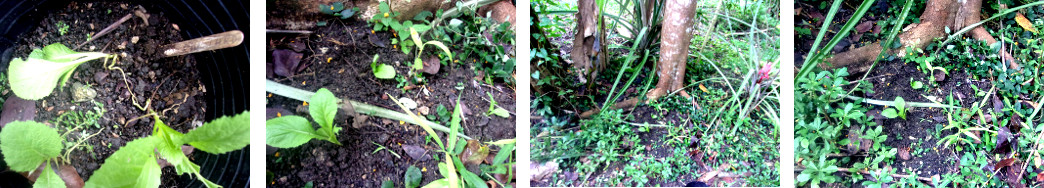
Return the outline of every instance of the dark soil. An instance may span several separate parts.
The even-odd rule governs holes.
[[[132,94],[140,105],[156,111],[167,125],[183,133],[203,123],[205,107],[203,96],[205,92],[195,67],[195,60],[190,56],[162,58],[155,55],[162,45],[182,41],[176,26],[168,21],[161,12],[150,12],[147,26],[142,18],[134,17],[111,32],[85,45],[76,51],[94,51],[121,55],[115,67],[121,68],[126,74],[126,81],[121,71],[104,68],[102,58],[80,65],[70,80],[64,87],[57,89],[49,96],[37,101],[39,111],[36,120],[52,125],[60,123],[55,121],[61,114],[75,111],[86,112],[95,108],[104,109],[104,114],[98,121],[98,127],[90,126],[71,132],[65,141],[74,142],[83,136],[98,134],[85,142],[91,149],[75,149],[70,156],[70,163],[85,180],[102,165],[105,159],[127,142],[150,135],[152,131],[154,122],[151,117],[137,118],[149,113],[133,105]],[[88,35],[93,35],[135,9],[135,4],[106,2],[98,3],[75,3],[71,3],[63,10],[52,13],[34,29],[22,35],[13,57],[27,57],[32,49],[55,43],[61,43],[72,48],[86,40]],[[72,83],[82,83],[97,91],[98,95],[92,102],[72,102],[71,87]],[[179,187],[173,168],[163,168],[163,186]],[[68,33],[60,34],[57,26],[60,21],[69,26]],[[4,89],[3,94],[8,97],[15,95]],[[60,131],[66,131],[70,127],[60,127]],[[138,38],[138,42],[132,42],[132,38]],[[0,67],[7,68],[6,62]]]
[[[947,125],[947,110],[936,108],[910,108],[905,120],[900,118],[892,119],[883,118],[880,125],[884,126],[884,133],[888,134],[889,138],[884,144],[891,147],[902,149],[910,149],[912,155],[914,150],[921,149],[926,151],[921,156],[914,155],[911,159],[906,161],[896,158],[897,164],[891,164],[894,168],[904,170],[909,169],[924,177],[958,172],[959,157],[950,147],[935,147],[941,136],[953,134],[952,130],[938,132],[938,125]],[[913,89],[910,85],[911,80],[929,83],[928,76],[917,70],[916,65],[904,63],[900,61],[887,61],[873,71],[870,76],[877,76],[867,80],[874,85],[872,94],[864,94],[864,97],[886,101],[891,101],[898,97],[903,97],[906,102],[932,102],[924,96],[936,97],[940,104],[949,104],[944,100],[952,94],[955,101],[959,102],[961,107],[969,107],[980,100],[971,86],[973,84],[979,88],[988,90],[993,85],[988,81],[973,80],[966,72],[956,72],[927,91],[920,89]],[[874,106],[872,114],[879,117],[880,112],[884,107]],[[992,102],[988,102],[985,106],[992,106]]]
[[[890,119],[882,117],[880,113],[885,107],[872,105],[868,115],[875,115],[875,121],[883,127],[883,133],[889,136],[883,144],[887,146],[910,151],[911,157],[909,161],[895,157],[896,162],[888,165],[896,169],[897,174],[908,174],[915,171],[919,177],[929,177],[951,173],[958,173],[960,156],[950,147],[935,147],[941,136],[954,134],[953,130],[938,131],[947,124],[947,111],[939,108],[908,108],[906,120],[900,118]],[[931,103],[933,99],[940,104],[949,104],[946,98],[952,95],[960,107],[970,107],[983,98],[975,95],[972,84],[986,91],[993,86],[990,80],[976,80],[963,70],[954,70],[935,86],[929,86],[929,77],[917,69],[917,65],[904,63],[904,60],[898,58],[891,61],[881,60],[865,79],[873,85],[872,93],[854,92],[856,96],[885,101],[892,101],[898,96],[909,102]],[[795,17],[799,27],[811,28],[812,35],[796,35],[795,65],[799,68],[810,50],[820,26],[809,17],[810,11],[818,11],[824,15],[828,10],[817,10],[818,1],[809,4],[799,3],[806,13]],[[860,47],[882,39],[871,37],[869,32],[859,39],[850,36],[833,49],[834,54]],[[853,13],[854,6],[843,6],[834,18],[838,23],[833,23],[831,31],[837,31]],[[885,19],[889,16],[884,14],[887,10],[887,4],[879,4],[870,9],[862,21]],[[840,167],[849,167],[855,162],[864,160],[859,155],[851,156],[851,160],[838,165]],[[849,80],[860,80],[865,73],[850,72]],[[909,83],[914,81],[919,81],[925,84],[924,88],[914,90]],[[837,34],[829,31],[824,37],[825,41]],[[988,101],[984,106],[992,106],[994,102]],[[860,127],[854,125],[852,129],[859,131]],[[837,175],[849,176],[852,174],[838,173]],[[885,15],[876,18],[870,15]],[[925,151],[918,154],[917,150]],[[850,89],[854,84],[845,89]]]
[[[398,99],[404,97],[415,100],[420,108],[430,108],[429,114],[435,114],[437,105],[443,105],[451,112],[458,97],[465,108],[465,120],[462,124],[463,133],[482,142],[515,138],[515,117],[505,118],[485,114],[489,107],[489,93],[493,96],[499,106],[513,113],[515,97],[513,86],[502,83],[488,85],[481,81],[471,63],[443,65],[438,75],[424,74],[428,84],[417,86],[407,86],[405,91],[397,86],[399,82],[374,78],[370,65],[374,54],[380,54],[379,62],[394,66],[398,74],[404,74],[410,70],[405,62],[412,62],[413,54],[407,55],[388,43],[393,34],[383,32],[371,33],[371,27],[366,22],[330,19],[329,25],[316,28],[315,34],[305,36],[268,34],[268,55],[274,49],[303,44],[304,58],[300,61],[309,67],[291,77],[268,78],[283,84],[310,91],[327,88],[337,96],[397,111],[402,111],[386,94]],[[423,169],[422,185],[440,178],[436,160],[416,160],[406,154],[401,146],[410,145],[421,146],[428,150],[426,155],[436,155],[437,145],[426,141],[427,134],[418,126],[376,117],[370,117],[363,120],[352,118],[339,118],[335,124],[344,128],[337,137],[343,145],[339,146],[329,142],[314,140],[295,148],[281,149],[268,153],[267,168],[271,175],[269,185],[275,187],[300,187],[309,182],[318,187],[378,187],[383,181],[390,180],[400,187],[406,170],[410,165]],[[300,101],[269,94],[266,107],[284,110],[307,117],[307,108]],[[402,156],[397,157],[384,150],[374,153],[377,143]],[[469,171],[482,175],[476,166],[468,166]],[[364,121],[360,127],[351,127],[356,121]],[[384,42],[387,47],[379,47],[373,42]],[[339,110],[338,117],[347,117],[343,110]],[[314,20],[325,20],[331,17],[318,17]],[[460,57],[466,61],[477,57]],[[463,86],[464,90],[456,90],[457,86]],[[440,134],[439,138],[446,139],[445,134]]]

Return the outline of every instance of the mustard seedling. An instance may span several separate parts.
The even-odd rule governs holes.
[[[64,85],[79,65],[92,60],[104,57],[111,56],[109,54],[97,52],[76,52],[59,43],[55,43],[46,46],[42,49],[34,49],[26,59],[16,58],[11,60],[8,71],[10,85],[13,92],[19,97],[29,100],[37,100],[50,95],[54,88],[59,85]]]
[[[391,66],[383,63],[378,64],[377,61],[379,58],[379,54],[375,54],[373,60],[371,64],[371,68],[375,77],[382,79],[391,79],[395,77],[396,73],[394,67]]]
[[[292,115],[274,118],[266,121],[266,144],[279,148],[290,148],[299,146],[313,139],[325,140],[341,146],[335,135],[343,128],[334,126],[333,123],[338,107],[338,99],[327,89],[321,88],[309,99],[309,112],[313,120],[320,125],[320,129],[313,129],[312,124],[304,117]]]
[[[182,153],[181,146],[187,144],[207,153],[220,154],[241,149],[249,144],[249,111],[235,116],[218,118],[184,134],[176,131],[166,125],[157,116],[152,135],[129,142],[107,158],[101,166],[85,184],[86,188],[103,187],[158,187],[161,183],[161,168],[157,162],[158,156],[171,164],[179,175],[187,173],[193,174],[208,187],[222,187],[202,177],[199,166],[192,162]],[[0,134],[0,151],[12,170],[20,172],[29,172],[46,163],[40,177],[35,183],[34,187],[64,187],[65,183],[51,168],[52,161],[57,161],[62,149],[62,138],[55,129],[36,121],[17,121],[8,124]]]
[[[905,120],[906,118],[906,105],[905,100],[901,97],[897,97],[894,102],[895,106],[895,108],[887,108],[882,111],[881,115],[882,115],[889,118],[893,118],[900,117]]]
[[[416,53],[415,60],[412,67],[413,69],[418,70],[423,69],[423,62],[421,58],[423,51],[427,45],[434,45],[442,49],[444,53],[446,53],[449,59],[453,59],[453,55],[445,44],[439,41],[434,41],[436,40],[424,42],[420,37],[418,31],[414,27],[410,27],[410,32],[412,39],[416,44],[422,44],[417,46],[418,52]]]
[[[229,117],[223,117],[210,121],[195,129],[183,134],[169,127],[160,120],[158,116],[154,116],[155,120],[152,135],[129,142],[107,158],[102,165],[85,184],[85,188],[104,187],[159,187],[161,180],[161,168],[156,160],[162,158],[171,164],[178,175],[191,174],[210,188],[223,187],[204,178],[201,174],[200,166],[192,162],[182,151],[182,145],[190,145],[201,151],[213,154],[221,154],[244,148],[250,143],[249,111],[237,115]]]

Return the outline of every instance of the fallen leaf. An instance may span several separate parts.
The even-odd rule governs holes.
[[[710,93],[709,92],[705,86],[702,83],[698,85],[699,89],[704,92],[706,93]]]
[[[279,76],[290,77],[294,75],[298,70],[302,70],[300,62],[303,55],[294,51],[285,49],[277,49],[272,52],[273,63],[274,67],[274,73]]]
[[[459,156],[463,163],[472,165],[479,164],[488,156],[489,152],[489,148],[483,145],[475,140],[468,140],[466,147],[463,152]]]
[[[898,150],[898,154],[900,158],[900,159],[905,160],[910,160],[911,156],[909,150],[911,149],[909,148],[902,148]]]
[[[421,69],[421,71],[429,74],[436,74],[439,72],[441,65],[439,58],[435,56],[428,56],[430,57],[424,59],[422,65],[423,63],[423,69]]]
[[[1018,24],[1020,26],[1024,29],[1031,32],[1036,33],[1034,34],[1038,33],[1038,32],[1030,21],[1021,13],[1017,13],[1015,19],[1015,20]]]
[[[426,155],[427,150],[421,147],[413,145],[402,145],[402,148],[408,156],[415,160],[421,161],[425,161],[430,159],[430,155]]]
[[[867,20],[857,25],[855,28],[858,33],[863,33],[869,31],[872,29],[873,23],[876,21],[871,20]]]
[[[1000,161],[995,164],[994,169],[1000,169],[1005,167],[1012,166],[1015,161],[1015,158],[1009,158]]]
[[[991,153],[1000,154],[1006,154],[1011,152],[1011,145],[1013,136],[1010,131],[1007,127],[1001,127],[998,131],[996,138],[995,137],[996,142],[996,146]]]
[[[4,127],[8,123],[15,121],[30,121],[34,120],[37,110],[35,102],[30,100],[26,100],[21,98],[16,95],[10,95],[6,101],[3,105],[3,109],[0,113],[0,127]]]
[[[558,169],[558,163],[551,161],[546,163],[531,163],[530,172],[532,172],[531,181],[541,181],[549,177],[552,173]]]
[[[1036,181],[1040,182],[1043,181],[1044,181],[1044,173],[1038,173],[1036,177]]]

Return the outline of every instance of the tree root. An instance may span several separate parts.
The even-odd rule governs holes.
[[[922,49],[936,39],[947,37],[946,28],[954,29],[963,28],[981,21],[980,12],[982,0],[968,0],[963,3],[958,3],[952,0],[930,0],[920,18],[924,22],[909,24],[898,37],[903,46],[915,49]],[[825,60],[829,64],[820,64],[820,68],[829,69],[848,67],[850,72],[865,72],[869,70],[870,63],[874,61],[883,49],[879,41],[868,45],[837,54]],[[982,26],[978,26],[964,35],[992,44],[998,42]],[[1009,68],[1018,70],[1020,66],[1009,53],[1003,51],[998,54],[1004,61],[1009,63]],[[887,53],[903,57],[910,54],[904,47],[887,51]]]

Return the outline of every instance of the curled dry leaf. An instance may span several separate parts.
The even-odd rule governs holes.
[[[910,148],[901,148],[898,150],[898,154],[900,158],[900,159],[905,160],[909,160],[911,159]]]
[[[440,60],[438,57],[434,56],[428,56],[430,57],[424,59],[423,62],[423,69],[421,69],[422,72],[430,74],[436,74],[439,72],[441,65]]]
[[[1015,19],[1015,20],[1019,26],[1028,31],[1032,32],[1036,34],[1038,32],[1030,20],[1029,20],[1021,13],[1017,13]]]
[[[1006,154],[1011,152],[1012,144],[1014,137],[1010,131],[1007,127],[1001,127],[998,131],[996,138],[996,146],[991,153],[998,154]]]
[[[291,50],[283,49],[277,49],[272,52],[274,73],[277,75],[287,77],[293,76],[298,71],[303,70],[303,66],[301,66],[301,59],[303,58],[303,54]]]
[[[461,157],[463,163],[471,165],[475,165],[479,164],[488,156],[489,152],[489,147],[483,145],[475,140],[468,140],[467,145],[464,151],[460,155],[460,159]]]
[[[1013,165],[1015,161],[1015,158],[1009,158],[997,162],[994,167],[994,169],[999,169]]]
[[[558,170],[558,163],[551,161],[546,163],[531,163],[530,169],[531,175],[531,181],[541,181],[549,177],[553,172]]]

